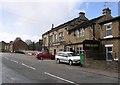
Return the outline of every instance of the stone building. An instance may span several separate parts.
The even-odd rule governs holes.
[[[118,60],[120,57],[120,16],[114,18],[101,22],[100,25],[101,25],[100,30],[100,41],[102,46],[101,50],[102,48],[103,52],[105,52],[105,57],[106,55],[105,59],[108,61],[114,60]]]
[[[5,47],[7,43],[3,41],[1,41],[0,44],[0,52],[5,52]]]
[[[6,51],[11,52],[19,51],[23,50],[27,50],[28,49],[28,45],[23,41],[19,38],[17,38],[13,41],[12,41],[7,45],[6,46]]]
[[[94,58],[95,59],[103,59],[110,60],[105,56],[111,55],[120,56],[119,51],[118,53],[120,47],[118,43],[119,43],[120,39],[119,41],[120,34],[119,31],[119,23],[118,21],[119,17],[115,18],[114,19],[111,15],[111,10],[109,8],[105,8],[104,10],[103,8],[103,14],[100,16],[93,19],[89,20],[85,17],[85,13],[80,13],[80,15],[79,17],[65,23],[50,30],[42,35],[43,41],[43,45],[44,51],[46,50],[54,54],[59,51],[72,51],[78,54],[83,53],[85,54],[85,56]],[[114,36],[119,37],[115,40],[116,39],[108,39],[108,36],[105,36],[105,31],[104,26],[106,26],[109,22],[111,23],[112,21],[112,28],[116,30],[112,30],[114,35]],[[107,51],[112,48],[107,47],[109,46],[113,46],[113,45],[108,43],[113,43],[114,40],[114,44],[116,47],[113,48],[113,51],[110,50],[108,53]],[[110,55],[109,52],[112,52]],[[117,47],[118,45],[118,48],[115,48]]]
[[[83,22],[88,21],[89,20],[85,17],[85,13],[81,12],[79,13],[79,17],[76,18],[63,24],[56,27],[55,28],[52,26],[51,30],[48,31],[42,35],[43,41],[43,50],[45,51],[49,51],[51,53],[56,54],[56,52],[60,51],[64,51],[65,49],[66,44],[68,44],[69,39],[68,30],[72,29],[74,27]]]

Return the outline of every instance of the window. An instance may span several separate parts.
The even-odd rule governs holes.
[[[84,52],[83,47],[78,47],[77,50],[77,54],[85,53]]]
[[[105,25],[106,32],[106,36],[103,38],[109,38],[113,37],[112,34],[112,23],[103,24]]]
[[[80,32],[80,36],[84,36],[84,29],[81,29]]]
[[[113,59],[113,54],[112,56],[113,52],[113,44],[109,45],[105,45],[106,49],[106,60],[108,61],[112,61]]]
[[[53,50],[50,50],[50,53],[53,54]]]
[[[84,29],[80,29],[82,30],[77,30],[77,37],[81,37],[84,36],[84,31],[85,33]]]
[[[43,42],[45,46],[46,40],[46,36],[43,41]]]
[[[84,53],[83,47],[80,47],[80,54],[83,53]]]
[[[60,32],[59,35],[59,41],[62,41],[64,39],[64,35],[63,32]]]
[[[53,35],[51,35],[50,38],[50,43],[54,42],[53,41]]]
[[[56,43],[57,39],[57,34],[55,34],[54,36],[54,40]]]
[[[106,28],[106,36],[112,35],[112,30],[111,25],[107,25]]]
[[[64,49],[59,49],[59,51],[64,51]]]

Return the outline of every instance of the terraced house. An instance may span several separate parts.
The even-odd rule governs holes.
[[[100,41],[102,46],[101,50],[102,48],[103,52],[105,52],[106,60],[109,60],[110,61],[114,59],[114,60],[118,60],[120,57],[120,16],[114,18],[101,22],[100,25],[101,25],[100,32]]]
[[[120,53],[118,52],[120,49],[120,36],[119,17],[117,17],[113,18],[111,15],[111,11],[109,8],[105,8],[104,10],[103,8],[103,14],[100,16],[93,19],[89,20],[85,17],[85,13],[80,13],[80,15],[79,17],[67,22],[63,24],[58,26],[58,27],[53,28],[47,32],[42,35],[43,41],[43,47],[45,52],[46,50],[54,54],[59,51],[72,51],[78,54],[83,53],[84,53],[86,57],[97,59],[100,59],[113,60],[113,58],[118,59],[119,56],[120,58]]]

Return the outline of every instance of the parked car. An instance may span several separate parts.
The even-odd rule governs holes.
[[[20,51],[18,50],[13,53],[25,54],[23,51]]]
[[[55,59],[57,63],[64,62],[64,63],[68,63],[70,65],[74,64],[78,64],[79,63],[80,65],[80,56],[75,54],[76,53],[70,52],[59,52],[55,55]]]
[[[55,59],[55,55],[49,54],[51,53],[45,53],[41,52],[36,54],[36,58],[39,59],[43,60],[44,58],[54,60]]]

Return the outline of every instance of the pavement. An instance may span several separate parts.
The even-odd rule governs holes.
[[[80,70],[83,71],[95,74],[97,74],[110,77],[116,78],[120,78],[120,76],[118,76],[118,73],[111,72],[107,71],[105,71],[98,69],[100,70],[96,69],[89,68],[83,67],[81,67]]]

